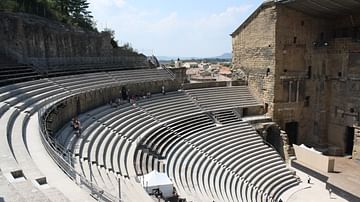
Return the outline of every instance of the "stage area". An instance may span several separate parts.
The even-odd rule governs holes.
[[[323,172],[310,168],[306,165],[293,159],[291,162],[291,167],[295,170],[302,181],[303,189],[288,197],[287,201],[291,202],[296,201],[303,201],[305,196],[307,201],[360,201],[360,165],[356,163],[352,160],[345,157],[335,157],[335,167],[334,172],[328,173]],[[312,179],[310,184],[307,183],[308,175]],[[331,198],[329,195],[329,187],[332,191]]]

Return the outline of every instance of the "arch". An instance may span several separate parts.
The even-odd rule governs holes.
[[[284,145],[286,144],[286,140],[285,142],[283,138],[284,135],[288,136],[287,135],[286,133],[281,133],[280,127],[276,124],[272,124],[264,127],[262,134],[265,141],[273,146],[277,152],[281,157],[284,160],[286,160],[285,156]]]

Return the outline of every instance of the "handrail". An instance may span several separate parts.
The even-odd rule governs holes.
[[[86,177],[80,173],[76,171],[72,164],[72,158],[73,154],[69,151],[68,151],[61,145],[52,137],[47,133],[46,126],[46,121],[48,117],[50,111],[52,111],[55,107],[59,105],[59,102],[53,105],[49,104],[42,107],[38,112],[39,130],[42,142],[46,150],[50,156],[55,162],[63,171],[72,180],[78,185],[84,185],[90,191],[92,196],[98,200],[105,201],[121,201],[121,199],[107,192],[103,189],[99,187],[95,184],[86,179]],[[47,99],[51,99],[51,97]]]
[[[72,65],[91,64],[119,64],[131,62],[143,62],[146,60],[142,58],[141,57],[140,59],[138,55],[121,55],[123,56],[97,57],[55,57],[45,58],[29,57],[25,58],[26,62],[29,63],[42,67],[43,66],[49,66],[47,65],[54,66]]]
[[[173,79],[176,79],[176,77],[174,73],[168,68],[164,65],[161,66],[161,67],[168,72]]]

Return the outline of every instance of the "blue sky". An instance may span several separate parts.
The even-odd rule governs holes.
[[[97,24],[98,29],[102,30],[107,27],[116,31],[116,39],[122,44],[129,42],[132,47],[145,54],[149,55],[185,57],[189,56],[198,57],[204,57],[217,56],[227,52],[231,52],[231,38],[229,35],[261,4],[262,0],[156,0],[87,0],[90,4],[90,8]]]

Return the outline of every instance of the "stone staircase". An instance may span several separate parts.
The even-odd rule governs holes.
[[[217,120],[222,124],[227,124],[239,121],[241,121],[241,119],[235,114],[233,110],[227,110],[223,111],[217,111],[212,113],[216,120]]]
[[[5,56],[0,54],[0,86],[3,86],[20,82],[29,81],[39,79],[43,77],[37,72],[36,72],[32,66],[28,65],[20,64],[13,60]]]

